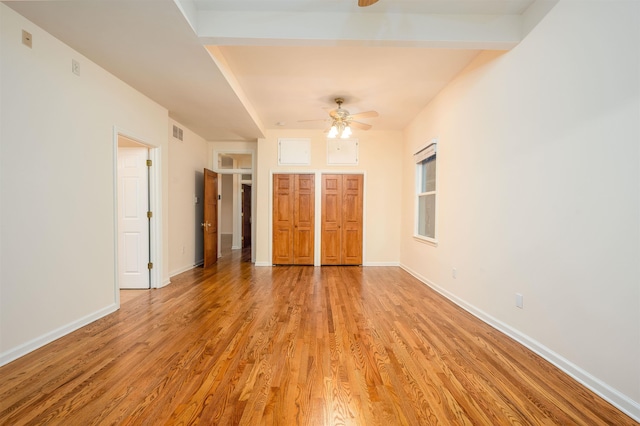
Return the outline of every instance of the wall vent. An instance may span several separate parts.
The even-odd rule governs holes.
[[[180,128],[175,125],[173,125],[173,137],[181,141],[183,141],[183,129]]]

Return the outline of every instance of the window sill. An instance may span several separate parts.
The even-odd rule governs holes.
[[[417,235],[413,235],[414,240],[415,240],[421,243],[436,247],[438,246],[438,241],[434,239]]]

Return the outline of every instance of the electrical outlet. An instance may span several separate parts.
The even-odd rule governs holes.
[[[523,309],[523,296],[522,294],[516,293],[516,307]]]
[[[22,30],[22,43],[26,46],[30,48],[32,48],[32,37],[31,33],[27,32],[26,30]]]
[[[452,268],[452,278],[455,279],[457,278],[457,268]]]
[[[74,59],[72,59],[72,72],[78,76],[80,76],[80,63]]]

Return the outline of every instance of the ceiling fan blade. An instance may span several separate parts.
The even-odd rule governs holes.
[[[377,111],[367,111],[365,112],[357,113],[350,116],[353,119],[357,119],[378,117],[379,115]]]
[[[358,6],[362,7],[366,7],[371,5],[377,2],[379,0],[358,0]]]
[[[368,124],[359,122],[357,121],[350,121],[349,124],[352,127],[362,130],[369,130],[372,126]]]

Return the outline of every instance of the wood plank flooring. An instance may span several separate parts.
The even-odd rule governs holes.
[[[504,425],[629,425],[638,424],[536,355],[447,301],[399,268],[323,267],[289,267],[257,268],[239,260],[240,252],[236,251],[209,270],[195,269],[174,277],[170,286],[158,290],[122,292],[121,310],[0,368],[0,424],[5,425],[187,425]]]

